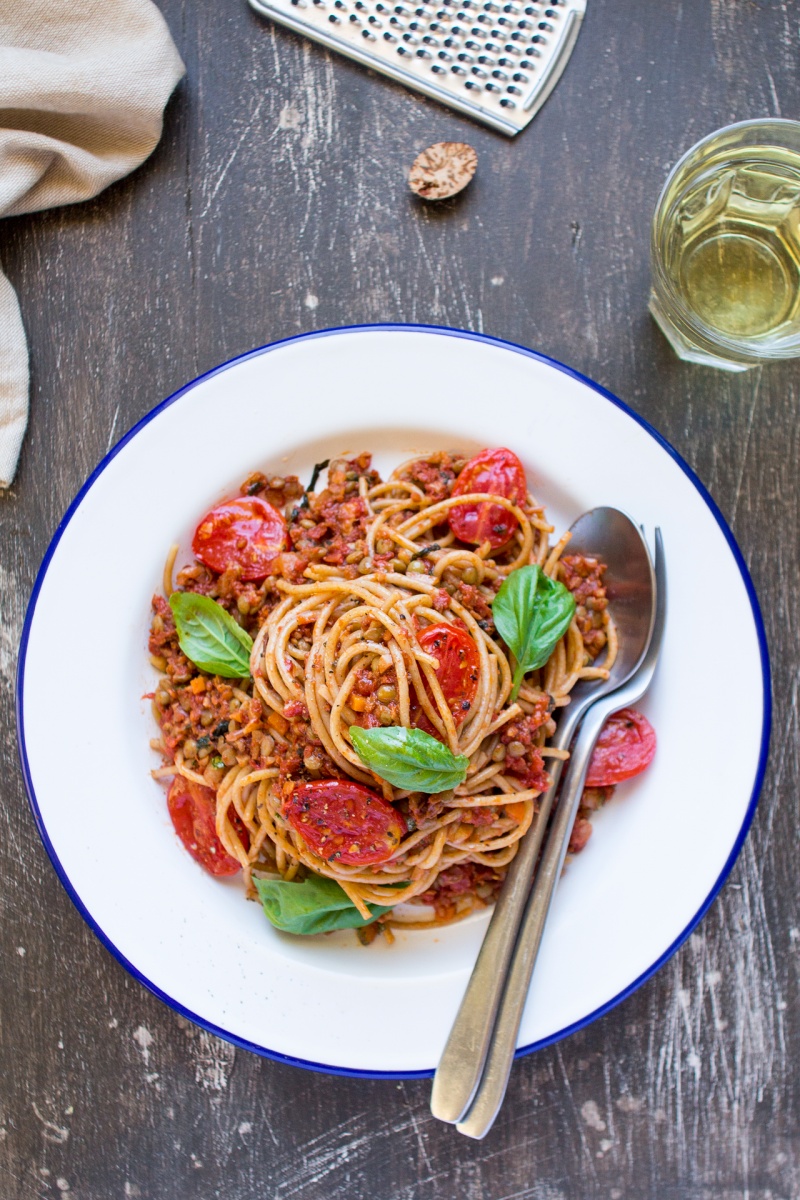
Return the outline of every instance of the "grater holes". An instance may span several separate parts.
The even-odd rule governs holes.
[[[360,45],[370,46],[360,57],[382,56],[386,63],[395,62],[395,74],[412,82],[428,77],[432,94],[459,96],[465,111],[507,113],[508,128],[517,128],[525,123],[524,104],[534,93],[544,67],[560,46],[565,30],[566,0],[280,0],[280,5],[298,14],[305,9],[305,21],[330,30],[328,43],[355,48]]]

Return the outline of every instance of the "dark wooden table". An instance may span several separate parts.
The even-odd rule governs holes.
[[[800,1196],[798,808],[798,483],[800,378],[797,363],[731,376],[678,362],[648,316],[648,223],[666,170],[693,140],[734,118],[800,115],[800,0],[592,0],[574,58],[554,94],[528,131],[511,142],[256,18],[243,4],[164,0],[163,8],[189,72],[167,109],[164,139],[147,165],[91,203],[2,223],[2,261],[19,293],[32,349],[32,420],[15,486],[0,501],[0,681],[2,685],[2,998],[0,1038],[0,1197],[171,1200],[368,1200],[789,1200]],[[276,338],[325,326],[381,320],[438,323],[485,331],[540,349],[597,379],[650,420],[694,466],[734,528],[761,597],[772,653],[776,707],[770,769],[753,829],[729,882],[684,948],[636,995],[580,1033],[516,1064],[505,1109],[486,1142],[472,1144],[428,1115],[429,1082],[360,1081],[315,1075],[241,1052],[182,1020],[128,977],[84,925],[60,886],[36,834],[17,765],[12,697],[17,642],[34,575],[56,524],[87,474],[116,440],[161,398],[215,363]],[[475,182],[459,201],[425,208],[406,191],[405,171],[421,147],[440,139],[469,140],[481,159]],[[703,707],[687,694],[687,736],[702,736]],[[52,696],[53,720],[75,720],[68,696]],[[698,603],[724,603],[710,580],[698,581]],[[86,588],[102,597],[103,563]]]

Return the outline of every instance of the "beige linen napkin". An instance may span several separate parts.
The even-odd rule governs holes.
[[[156,146],[162,131],[163,108],[185,69],[161,14],[149,0],[8,0],[0,5],[0,217],[86,200],[142,163]],[[0,487],[8,487],[13,478],[27,421],[29,384],[27,346],[17,298],[7,278],[0,271]]]

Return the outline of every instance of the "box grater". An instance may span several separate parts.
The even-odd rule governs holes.
[[[511,136],[525,127],[547,98],[562,73],[578,35],[587,0],[351,0],[249,0],[254,10]]]

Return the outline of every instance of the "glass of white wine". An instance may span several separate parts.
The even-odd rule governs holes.
[[[738,122],[708,136],[687,152],[671,170],[657,205],[651,233],[652,283],[649,310],[681,359],[738,372],[766,361],[800,357],[800,123],[779,118]]]

